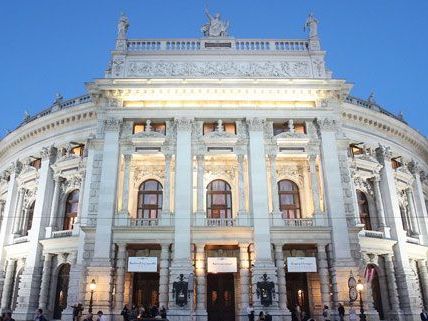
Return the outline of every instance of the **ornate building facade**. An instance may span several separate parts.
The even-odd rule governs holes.
[[[342,79],[335,79],[327,68],[314,17],[308,17],[309,38],[300,40],[268,39],[238,39],[228,36],[228,23],[208,14],[209,21],[203,28],[204,37],[199,39],[127,39],[128,19],[123,15],[119,21],[116,45],[105,77],[88,84],[86,95],[68,100],[58,97],[51,107],[25,121],[0,141],[0,259],[1,309],[13,311],[16,320],[31,320],[34,308],[43,307],[49,319],[71,320],[71,305],[81,301],[87,311],[92,297],[93,308],[117,321],[124,304],[166,306],[170,320],[218,320],[245,321],[247,304],[253,303],[256,311],[270,312],[274,320],[289,320],[296,305],[319,320],[324,304],[335,310],[340,302],[348,309],[356,294],[347,286],[351,274],[364,285],[362,297],[368,320],[417,320],[422,307],[428,305],[428,225],[427,206],[428,140],[400,119],[373,102],[348,96],[352,86]]]

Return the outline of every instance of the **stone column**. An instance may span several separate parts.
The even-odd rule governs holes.
[[[244,169],[244,161],[245,157],[243,154],[239,154],[238,156],[237,154],[238,166],[238,184],[239,204],[239,214],[246,214],[246,203],[245,190]]]
[[[11,305],[11,298],[13,290],[13,286],[14,282],[16,267],[16,260],[11,259],[7,261],[7,265],[6,269],[5,280],[4,285],[2,291],[1,308],[2,312],[5,309],[10,309]]]
[[[202,225],[206,218],[206,215],[204,207],[204,183],[205,163],[205,159],[204,155],[198,155],[196,156],[197,162],[197,203],[196,220],[198,225]]]
[[[24,188],[19,188],[18,193],[18,197],[16,209],[15,218],[14,222],[13,233],[15,236],[19,236],[22,231],[21,228],[21,224],[24,219],[23,216],[23,204],[24,200],[25,190]]]
[[[249,244],[245,243],[240,243],[239,246],[240,250],[239,257],[239,264],[240,286],[240,299],[239,310],[242,316],[242,318],[246,318],[246,309],[250,302],[250,271],[249,248]]]
[[[4,218],[5,206],[5,202],[4,200],[0,200],[0,227],[2,223]]]
[[[129,206],[129,188],[130,168],[130,164],[132,159],[132,155],[128,154],[123,154],[124,160],[124,173],[123,182],[122,195],[121,212],[124,214],[128,215],[129,213],[128,204]]]
[[[54,179],[54,189],[50,214],[49,223],[48,227],[46,227],[46,236],[47,238],[51,237],[52,233],[56,228],[58,211],[58,206],[60,193],[60,189],[62,181],[62,178],[59,176],[55,176]]]
[[[52,256],[54,256],[50,253],[46,253],[44,257],[43,269],[42,276],[39,299],[39,307],[43,309],[43,310],[47,310],[48,297],[50,285],[52,269]]]
[[[379,183],[380,181],[380,177],[376,175],[376,176],[373,177],[373,182],[375,198],[376,207],[378,220],[379,220],[380,228],[383,229],[387,226],[385,217],[385,213],[383,205],[382,196]]]
[[[421,175],[420,177],[421,170],[420,166],[413,160],[409,165],[409,169],[412,173],[414,177],[413,186],[413,193],[415,205],[417,216],[417,220],[419,224],[420,234],[420,239],[422,244],[426,246],[428,245],[428,217],[426,205],[422,186]]]
[[[273,217],[278,218],[280,218],[281,212],[280,214],[279,202],[278,185],[277,181],[276,168],[276,154],[271,154],[270,156],[269,154],[270,170],[271,189],[272,205],[272,213]]]
[[[207,287],[206,284],[206,263],[205,244],[201,243],[196,245],[196,272],[197,294],[197,300],[196,313],[198,317],[198,320],[203,318],[207,315],[206,308]]]
[[[428,273],[427,260],[418,260],[417,263],[420,279],[420,283],[422,287],[421,289],[422,295],[423,293],[424,305],[425,309],[428,309]]]
[[[309,167],[311,183],[312,198],[313,200],[314,212],[315,216],[321,212],[320,201],[320,194],[319,183],[316,160],[317,160],[317,155],[313,154],[309,155]]]
[[[117,250],[117,256],[116,273],[117,277],[116,281],[115,306],[116,313],[119,314],[124,305],[124,285],[125,281],[126,263],[126,243],[119,243]]]
[[[384,257],[385,272],[387,282],[388,290],[389,300],[391,307],[390,313],[396,317],[399,321],[402,317],[402,313],[400,309],[399,295],[398,294],[397,285],[395,275],[395,270],[393,260],[391,254],[386,254],[382,257]]]
[[[406,194],[409,208],[409,214],[411,226],[412,234],[416,236],[419,235],[419,231],[417,219],[417,214],[415,208],[414,202],[412,189],[411,188],[407,188],[406,190]]]
[[[166,152],[165,157],[165,177],[163,195],[162,214],[162,218],[164,218],[168,219],[168,225],[170,225],[170,220],[169,222],[170,216],[170,192],[171,178],[170,180],[171,172],[171,163],[172,155]]]
[[[351,253],[350,244],[346,214],[346,210],[344,204],[344,188],[342,185],[342,175],[339,160],[339,156],[336,136],[337,126],[335,121],[330,119],[325,118],[317,121],[321,138],[321,151],[323,171],[326,189],[325,193],[330,225],[332,229],[332,243],[335,260],[351,261]]]
[[[284,259],[283,248],[281,243],[277,243],[276,245],[275,243],[275,260],[278,273],[278,282],[279,302],[279,308],[285,311],[288,311],[287,306],[287,298],[286,283],[285,266]]]
[[[169,282],[168,280],[169,258],[169,244],[165,243],[167,244],[161,244],[160,264],[160,268],[159,275],[160,273],[159,286],[159,307],[160,309],[163,305],[166,309],[168,306],[168,286]]]
[[[329,283],[330,285],[329,272],[328,263],[326,250],[324,245],[318,243],[317,248],[318,274],[319,274],[320,282],[321,299],[323,307],[325,305],[331,306]]]

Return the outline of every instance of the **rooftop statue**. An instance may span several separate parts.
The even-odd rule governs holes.
[[[304,26],[304,30],[309,29],[309,38],[313,38],[318,37],[318,27],[319,21],[314,17],[312,13],[310,13],[306,21]]]
[[[123,13],[121,13],[121,16],[120,16],[117,28],[118,28],[118,39],[126,39],[127,37],[127,33],[129,25],[128,17]]]
[[[205,9],[205,14],[207,15],[208,19],[208,23],[204,24],[201,29],[205,37],[226,37],[228,36],[229,22],[227,21],[223,21],[220,19],[220,15],[221,14],[217,13],[213,16],[209,13],[207,9]]]

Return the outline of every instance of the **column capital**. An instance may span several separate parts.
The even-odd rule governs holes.
[[[117,132],[120,130],[122,124],[122,120],[113,118],[108,118],[103,121],[103,125],[104,131]]]
[[[116,244],[118,248],[119,251],[125,251],[126,249],[127,243],[125,242],[117,242]]]
[[[202,163],[203,162],[205,161],[205,155],[203,154],[197,154],[196,157],[197,161]]]
[[[239,243],[238,246],[240,249],[240,251],[245,250],[247,250],[248,252],[250,243]]]
[[[161,248],[162,251],[167,250],[169,250],[170,244],[168,243],[162,243],[160,244]]]
[[[134,155],[130,154],[123,154],[124,159],[125,163],[128,163],[129,164],[132,159],[132,156]]]
[[[382,145],[380,143],[378,148],[376,148],[376,155],[379,162],[383,165],[386,163],[390,162],[392,158],[392,153],[390,147],[388,146]]]
[[[245,159],[245,155],[242,153],[236,155],[238,162],[242,163]]]
[[[336,120],[327,118],[317,118],[315,121],[315,123],[319,131],[336,131],[337,129],[337,124]]]
[[[55,147],[51,145],[52,146],[44,147],[42,148],[41,155],[42,160],[52,160],[53,157],[56,156],[56,149]]]
[[[206,243],[195,243],[196,252],[204,252]]]
[[[191,131],[192,129],[192,119],[186,118],[178,118],[174,120],[174,122],[176,126],[177,131]]]
[[[264,119],[256,118],[250,118],[246,120],[246,121],[249,131],[263,131],[264,127],[264,123],[265,121]]]

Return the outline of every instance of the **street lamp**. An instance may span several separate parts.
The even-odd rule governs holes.
[[[364,289],[364,285],[362,284],[360,278],[357,283],[356,288],[359,294],[360,304],[360,321],[365,321],[366,319],[366,315],[364,313],[363,301],[362,296],[362,292]]]
[[[91,313],[92,313],[93,299],[93,295],[96,288],[96,284],[95,279],[92,279],[92,280],[89,286],[90,290],[90,299],[88,312]]]

